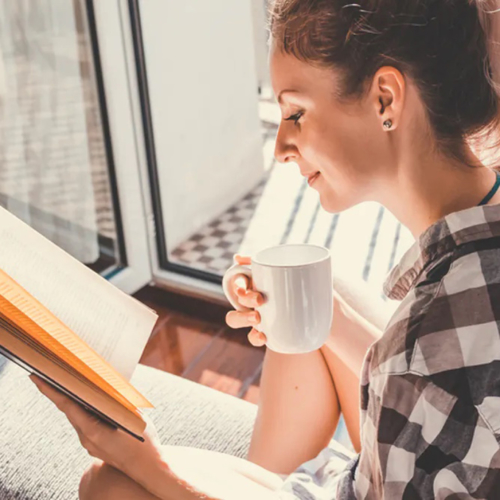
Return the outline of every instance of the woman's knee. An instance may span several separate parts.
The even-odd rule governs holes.
[[[96,481],[99,476],[99,472],[104,463],[96,461],[90,466],[86,469],[80,481],[79,488],[79,500],[85,500],[93,498],[92,492],[95,490],[95,485]]]

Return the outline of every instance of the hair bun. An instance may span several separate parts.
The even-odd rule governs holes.
[[[491,72],[485,71],[488,80],[494,89],[500,99],[500,0],[469,0],[477,5],[480,22],[486,37],[488,56]]]

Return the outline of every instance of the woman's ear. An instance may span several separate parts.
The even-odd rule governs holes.
[[[403,106],[405,91],[405,83],[404,78],[400,71],[393,67],[389,66],[384,66],[377,71],[373,80],[373,91],[377,114],[380,121],[381,127],[386,120],[391,120],[392,124],[391,129],[396,129]]]

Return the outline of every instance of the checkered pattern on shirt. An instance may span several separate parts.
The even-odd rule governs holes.
[[[387,277],[384,289],[388,297],[402,301],[390,321],[382,338],[369,349],[362,372],[361,431],[362,452],[351,466],[331,468],[328,481],[335,477],[340,478],[333,489],[328,489],[328,483],[318,472],[329,462],[328,454],[324,449],[316,459],[301,466],[301,487],[307,473],[311,489],[300,495],[294,494],[295,473],[285,480],[282,497],[312,500],[325,498],[390,499],[462,499],[469,498],[500,499],[500,280],[500,204],[471,208],[450,214],[428,228]]]

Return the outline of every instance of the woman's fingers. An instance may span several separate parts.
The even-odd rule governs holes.
[[[259,324],[261,320],[260,315],[257,311],[245,311],[243,312],[234,310],[227,313],[226,318],[226,322],[231,328],[236,329]]]
[[[253,328],[248,335],[248,339],[250,343],[254,346],[259,347],[265,345],[267,341],[267,338],[265,334]]]
[[[87,411],[74,401],[38,377],[32,374],[30,378],[35,384],[42,394],[52,401],[59,410],[65,414],[68,420],[75,430],[82,445],[92,457],[97,457],[99,453],[99,448],[101,441],[105,439],[110,432],[116,432],[116,429],[103,422]]]
[[[238,299],[239,303],[244,306],[250,308],[256,308],[260,306],[264,303],[264,299],[263,295],[256,291],[239,288],[236,292]]]
[[[234,282],[234,288],[240,304],[246,308],[254,309],[264,304],[265,300],[264,296],[257,291],[253,290],[253,283],[251,279],[243,275],[238,275]],[[258,325],[261,321],[260,315],[258,311],[253,310],[251,311],[230,311],[226,316],[226,322],[232,328],[242,328],[254,325]],[[265,334],[253,328],[248,335],[248,339],[251,344],[257,347],[265,345],[267,341]],[[251,257],[236,254],[234,257],[234,262],[239,265],[251,265]]]
[[[37,376],[32,373],[29,377],[32,381],[43,394],[54,403],[57,408],[62,412],[66,413],[74,409],[73,408],[79,406],[74,402],[61,392],[57,390]]]
[[[258,292],[252,289],[253,285],[251,278],[242,274],[238,274],[234,280],[234,290],[238,298],[239,303],[245,307],[252,308],[256,308],[264,303],[264,297]],[[251,258],[237,254],[234,257],[235,262],[240,265],[247,265],[251,264]]]
[[[251,282],[250,278],[245,275],[241,274],[239,274],[234,277],[233,282],[233,287],[235,292],[238,293],[239,290],[246,290],[251,289]]]
[[[244,256],[237,254],[234,255],[234,260],[237,264],[242,265],[250,265],[251,263],[251,257],[247,256]]]
[[[39,377],[33,374],[32,373],[29,377],[39,390],[43,394],[62,412],[64,413],[79,435],[81,434],[82,428],[89,422],[93,421],[95,417],[92,416],[67,396],[54,388]]]

